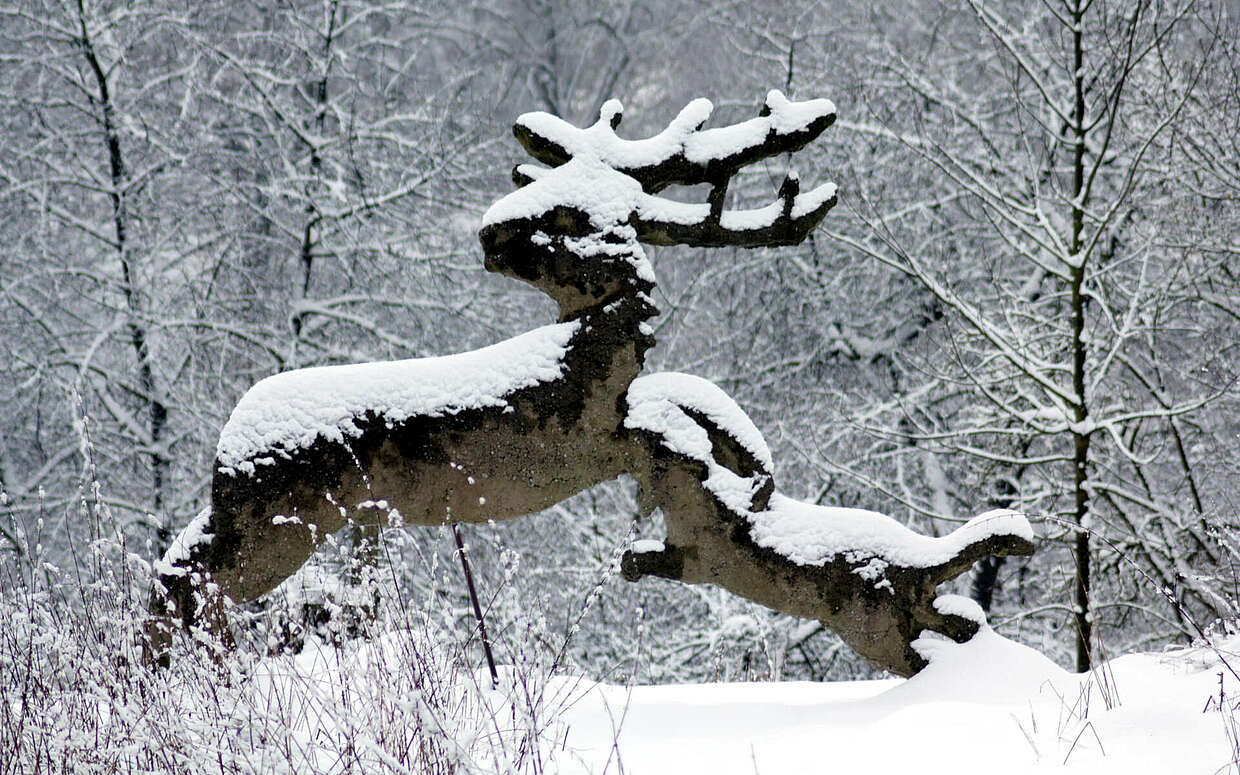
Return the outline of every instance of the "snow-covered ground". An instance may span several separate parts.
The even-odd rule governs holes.
[[[1232,717],[1216,712],[1220,672],[1225,673],[1225,699],[1237,692],[1236,680],[1210,651],[1120,657],[1108,664],[1105,673],[1082,677],[1066,673],[1037,652],[986,630],[967,644],[935,643],[931,666],[912,679],[837,683],[759,683],[686,686],[594,687],[565,713],[566,748],[576,754],[581,772],[619,772],[613,738],[625,773],[858,773],[1005,773],[1044,772],[1152,774],[1227,772],[1233,755],[1225,725]],[[613,719],[622,719],[617,737],[613,735]]]
[[[1203,648],[1164,654],[1120,656],[1092,675],[1069,674],[1035,651],[985,629],[967,644],[921,640],[931,665],[912,679],[825,683],[751,683],[628,687],[557,678],[539,687],[542,740],[555,742],[540,755],[543,771],[571,773],[687,774],[866,773],[1071,773],[1145,775],[1234,773],[1234,704],[1240,684],[1220,657],[1239,665],[1230,652]],[[497,720],[491,728],[503,727],[514,706],[528,705],[528,699],[513,696],[531,688],[518,682],[515,689],[481,692]],[[308,653],[295,660],[296,671],[331,671],[339,666]],[[1220,680],[1229,712],[1219,713]]]

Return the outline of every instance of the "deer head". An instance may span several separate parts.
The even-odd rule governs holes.
[[[481,236],[487,269],[528,282],[556,299],[564,320],[628,294],[646,293],[656,280],[640,244],[750,247],[788,245],[800,242],[836,202],[836,187],[829,183],[801,193],[797,173],[788,171],[774,203],[754,210],[724,210],[728,184],[741,168],[762,159],[800,149],[835,122],[835,107],[829,100],[789,101],[778,91],[768,93],[758,117],[724,127],[702,129],[714,108],[707,99],[692,100],[662,132],[643,140],[626,140],[615,135],[623,114],[621,104],[614,99],[603,104],[597,123],[582,129],[541,111],[520,116],[513,132],[527,151],[543,165],[518,165],[512,177],[520,188],[497,202],[484,214]],[[656,195],[670,185],[710,185],[707,203],[689,204]]]

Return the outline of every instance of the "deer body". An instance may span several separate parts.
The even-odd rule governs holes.
[[[269,591],[302,566],[324,536],[350,523],[374,526],[503,520],[542,510],[602,481],[629,473],[638,481],[645,508],[662,508],[669,534],[662,550],[626,553],[622,571],[631,581],[647,575],[720,586],[783,612],[819,619],[876,664],[906,675],[925,664],[909,644],[927,627],[964,640],[977,630],[977,622],[936,609],[934,588],[984,554],[1032,551],[1024,519],[1002,520],[940,550],[880,515],[813,514],[774,491],[773,463],[758,430],[721,390],[687,375],[638,376],[653,340],[655,278],[640,244],[785,245],[800,242],[836,202],[830,183],[802,194],[796,175],[789,172],[774,203],[758,210],[724,211],[728,182],[744,164],[801,148],[834,122],[834,107],[824,99],[794,104],[772,91],[757,119],[703,131],[711,104],[692,101],[662,133],[638,142],[617,138],[620,104],[606,102],[597,124],[581,130],[547,114],[526,114],[513,131],[532,156],[551,167],[519,166],[513,173],[519,188],[487,211],[480,235],[487,269],[527,282],[551,296],[559,305],[559,322],[485,349],[446,358],[305,370],[270,377],[244,396],[222,433],[213,477],[211,506],[185,530],[158,566],[163,592],[152,596],[151,646],[157,658],[170,639],[169,619],[190,627],[201,620],[226,635],[219,600],[248,601]],[[799,544],[802,523],[827,525],[826,536],[848,536],[850,519],[893,540],[857,540],[808,555]],[[683,204],[656,195],[675,184],[711,186],[706,204]]]
[[[351,523],[373,528],[401,524],[432,525],[510,519],[543,510],[583,490],[633,470],[641,447],[620,435],[624,393],[642,368],[645,352],[654,343],[643,324],[657,312],[648,299],[654,284],[639,277],[628,252],[621,250],[605,259],[630,271],[577,265],[575,273],[628,274],[627,282],[584,287],[564,282],[553,287],[565,298],[560,322],[473,353],[413,361],[308,369],[272,376],[245,394],[224,429],[213,475],[211,511],[200,532],[215,538],[187,548],[185,561],[206,567],[223,594],[237,601],[251,600],[271,590],[304,564],[324,537]],[[382,397],[385,387],[396,381],[437,383],[447,376],[443,405],[412,399],[413,409]],[[529,261],[507,269],[503,252],[515,246],[507,242],[493,251],[496,271],[519,272],[549,284],[557,280]],[[463,407],[453,391],[467,392],[482,375],[500,386]],[[565,265],[580,258],[561,254],[566,247],[552,239],[538,251],[548,266]],[[188,579],[165,578],[187,611],[192,592]],[[321,386],[376,382],[378,386],[357,396]],[[253,427],[295,428],[254,437]],[[517,258],[528,259],[528,245]],[[309,412],[297,405],[309,401]]]

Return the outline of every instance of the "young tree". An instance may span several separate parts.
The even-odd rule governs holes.
[[[13,411],[5,417],[5,484],[17,510],[29,514],[46,508],[59,519],[70,515],[82,480],[107,483],[80,497],[106,497],[128,531],[147,538],[167,529],[170,516],[195,497],[176,485],[180,442],[193,432],[193,337],[162,312],[185,307],[199,260],[212,250],[214,233],[197,218],[177,212],[191,200],[182,184],[185,165],[194,152],[186,134],[189,118],[182,109],[197,62],[183,41],[190,18],[159,5],[82,3],[32,3],[2,9],[5,77],[0,96],[7,122],[0,165],[0,190],[15,240],[6,247],[5,299],[26,333],[12,338]],[[77,539],[77,527],[69,520],[57,524],[53,546]]]

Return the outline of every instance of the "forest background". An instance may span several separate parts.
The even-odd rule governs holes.
[[[720,384],[752,415],[773,448],[781,490],[818,503],[878,509],[933,535],[995,506],[1027,512],[1044,540],[1036,557],[982,562],[961,591],[980,601],[996,628],[1069,665],[1200,636],[1209,623],[1237,618],[1240,519],[1240,14],[1234,3],[1078,0],[881,3],[518,0],[514,2],[23,2],[0,8],[0,437],[0,563],[29,568],[34,557],[68,567],[106,523],[136,556],[154,559],[207,500],[216,437],[236,399],[259,378],[293,367],[446,354],[482,346],[549,321],[553,307],[537,292],[483,272],[476,233],[481,212],[511,188],[508,172],[522,157],[509,131],[516,114],[539,109],[588,125],[609,96],[625,102],[625,137],[655,133],[693,96],[712,98],[717,123],[751,117],[768,88],[836,101],[841,120],[796,160],[803,180],[838,182],[842,201],[805,245],[772,251],[651,249],[663,312],[648,369],[688,371]],[[637,523],[632,484],[618,481],[513,524],[465,528],[494,641],[560,647],[588,675],[648,682],[769,678],[843,679],[869,673],[830,633],[708,588],[620,580],[615,561],[632,539],[659,535],[658,523]],[[318,559],[319,575],[349,577],[350,557],[367,553],[401,593],[439,601],[444,628],[467,632],[475,625],[447,532],[385,531],[379,552],[346,535]],[[780,160],[736,180],[729,194],[736,203],[767,202],[785,174]]]

